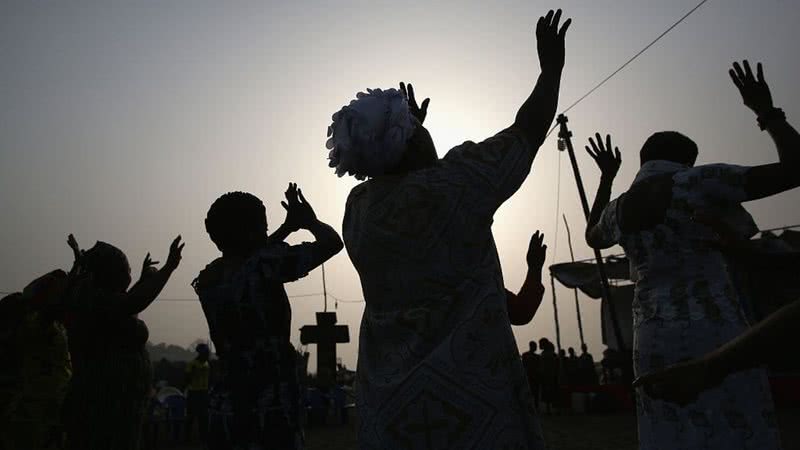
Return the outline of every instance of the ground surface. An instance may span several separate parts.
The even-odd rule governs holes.
[[[542,417],[542,425],[549,448],[555,450],[636,450],[637,446],[635,415],[576,415],[546,416]],[[313,429],[307,432],[307,450],[342,450],[357,449],[355,426],[332,426]],[[800,409],[779,411],[779,418],[785,450],[800,450]],[[178,450],[197,450],[199,446],[193,447],[179,447]],[[164,446],[165,450],[170,447]]]

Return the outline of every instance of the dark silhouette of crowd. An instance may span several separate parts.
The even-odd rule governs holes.
[[[536,37],[541,74],[510,125],[482,143],[465,142],[440,159],[426,126],[429,98],[418,106],[412,84],[364,92],[334,115],[328,133],[329,165],[339,174],[367,180],[353,188],[346,203],[342,235],[321,220],[296,184],[290,183],[282,203],[286,221],[270,233],[264,203],[250,192],[223,193],[209,208],[203,226],[220,253],[192,282],[207,321],[218,361],[212,377],[211,349],[203,343],[185,369],[185,437],[196,432],[209,449],[303,449],[303,359],[289,342],[293,312],[283,284],[301,279],[344,249],[359,274],[366,303],[359,336],[358,386],[359,446],[363,449],[499,448],[544,449],[537,409],[551,415],[571,410],[573,396],[602,391],[601,385],[629,387],[637,373],[640,448],[663,448],[738,448],[745,425],[755,448],[775,448],[778,438],[764,372],[755,367],[757,347],[790,333],[788,323],[796,322],[796,303],[752,331],[742,317],[724,249],[751,237],[756,226],[741,203],[767,197],[800,186],[800,137],[773,102],[760,63],[754,74],[748,62],[734,64],[730,74],[744,101],[777,143],[779,162],[753,167],[714,164],[695,167],[698,145],[679,132],[657,132],[643,144],[639,174],[630,189],[612,202],[610,188],[622,162],[622,153],[598,132],[586,148],[602,175],[586,232],[587,244],[600,249],[620,244],[634,263],[637,287],[634,314],[637,344],[634,354],[607,348],[598,363],[582,342],[580,354],[542,337],[519,356],[511,326],[530,324],[543,298],[542,272],[546,253],[543,235],[537,230],[528,244],[526,279],[517,294],[505,288],[491,229],[494,214],[524,183],[555,116],[565,58],[565,37],[571,22],[558,9],[538,19]],[[75,264],[68,270],[55,269],[0,301],[0,335],[4,364],[0,387],[3,432],[0,449],[136,450],[153,443],[141,433],[159,398],[145,346],[150,332],[138,315],[154,302],[182,260],[182,237],[174,238],[162,267],[147,254],[134,285],[125,252],[103,241],[83,250],[69,234]],[[315,241],[291,246],[284,241],[300,229],[310,233]],[[336,408],[345,409],[345,393],[336,391]],[[697,432],[711,423],[715,432]]]

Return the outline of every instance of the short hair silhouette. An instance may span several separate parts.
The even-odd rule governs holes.
[[[91,276],[94,284],[105,291],[117,293],[126,291],[131,282],[131,268],[127,258],[123,251],[113,245],[99,241],[82,255],[82,265]]]
[[[685,135],[675,131],[664,131],[655,133],[648,138],[644,144],[640,152],[640,159],[641,165],[654,160],[663,160],[670,161],[690,166],[695,164],[698,154],[698,148],[696,143]]]
[[[266,209],[262,201],[257,197],[249,193],[236,191],[227,193],[221,196],[211,205],[205,220],[205,226],[210,238],[221,252],[241,250],[247,247],[253,234],[267,235],[267,228]]]

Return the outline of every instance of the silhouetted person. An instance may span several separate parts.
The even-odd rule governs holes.
[[[582,353],[578,359],[577,364],[577,369],[580,376],[581,384],[594,385],[598,384],[598,380],[593,357],[588,351],[587,345],[585,343],[581,345]]]
[[[544,235],[536,231],[530,241],[526,259],[528,267],[526,278],[518,294],[512,292],[506,289],[507,306],[509,318],[512,325],[520,326],[528,324],[534,317],[542,301],[545,289],[541,281],[542,268],[546,257],[547,246],[543,244]]]
[[[449,151],[440,161],[428,132],[422,125],[427,112],[427,100],[417,107],[412,88],[398,90],[371,90],[335,114],[329,132],[330,165],[339,174],[371,179],[353,188],[348,199],[342,231],[349,255],[359,274],[367,306],[361,324],[358,371],[360,427],[359,446],[364,449],[404,447],[408,449],[518,446],[535,450],[544,446],[528,385],[512,333],[506,305],[507,298],[491,229],[493,213],[521,186],[554,117],[564,59],[564,37],[569,21],[559,30],[560,12],[551,12],[537,24],[538,50],[542,71],[534,91],[522,105],[512,126],[482,143],[467,142]],[[480,428],[464,427],[445,411],[457,411],[464,421],[486,424]],[[441,425],[434,429],[416,424],[423,415]]]
[[[573,347],[569,347],[567,351],[568,355],[565,364],[565,368],[567,379],[567,384],[573,385],[576,384],[580,384],[580,378],[578,370],[578,360],[577,356]]]
[[[74,240],[70,235],[70,245],[79,257],[71,274],[65,302],[66,317],[70,352],[73,368],[73,374],[64,408],[67,448],[77,450],[113,450],[122,449],[139,450],[141,434],[151,380],[151,366],[145,346],[148,338],[148,330],[144,322],[135,317],[155,300],[180,262],[183,245],[179,236],[172,242],[166,262],[161,269],[153,270],[156,263],[147,255],[143,264],[142,276],[134,286],[128,289],[131,279],[131,270],[126,256],[120,249],[103,242],[98,242],[89,250],[80,253]]]
[[[537,348],[537,343],[534,341],[529,341],[529,350],[521,355],[523,364],[536,407],[538,410],[539,402],[539,369],[540,355],[536,354]]]
[[[202,271],[193,284],[199,297],[220,362],[220,382],[211,388],[209,403],[209,427],[208,444],[211,449],[255,448],[296,449],[303,445],[299,412],[300,404],[296,352],[290,343],[291,309],[283,284],[300,279],[340,251],[344,245],[334,229],[318,220],[312,208],[294,184],[290,184],[283,207],[287,210],[286,222],[271,236],[267,235],[266,209],[261,200],[251,194],[240,192],[227,193],[216,200],[209,209],[205,223],[209,236],[223,254]],[[316,241],[293,246],[282,242],[288,235],[301,229],[311,232]]]
[[[0,421],[0,449],[30,449],[61,448],[63,443],[61,429],[61,408],[71,374],[71,367],[68,353],[66,333],[58,309],[66,284],[67,274],[60,270],[46,274],[31,283],[21,292],[7,296],[0,301]]]
[[[608,204],[612,181],[620,165],[619,150],[612,154],[610,136],[603,145],[599,133],[589,152],[601,168],[602,176],[586,235],[588,244],[596,248],[606,248],[620,243],[631,261],[632,277],[637,282],[634,303],[635,365],[637,374],[643,374],[683,360],[695,358],[714,350],[746,330],[748,326],[723,254],[714,244],[715,232],[706,225],[690,219],[696,210],[701,210],[718,217],[742,239],[751,238],[758,228],[741,203],[767,197],[800,185],[800,136],[786,121],[782,111],[775,108],[760,65],[755,76],[745,60],[744,69],[736,62],[730,73],[746,104],[757,114],[759,124],[771,134],[777,146],[780,162],[754,167],[714,164],[693,167],[698,153],[696,143],[676,132],[657,133],[648,139],[641,151],[641,168],[631,188],[616,200]],[[661,448],[667,439],[674,448],[737,448],[746,440],[749,448],[778,448],[779,439],[768,382],[765,370],[753,369],[729,376],[718,386],[702,393],[697,400],[685,407],[675,407],[640,392],[638,405],[640,445],[642,449]]]
[[[544,406],[544,411],[551,414],[559,399],[559,394],[560,390],[559,383],[559,361],[558,356],[555,352],[555,347],[549,340],[542,338],[539,343],[542,352],[540,356],[538,377],[541,391],[541,401]]]
[[[199,436],[202,442],[206,442],[208,427],[208,396],[210,365],[209,362],[210,350],[207,344],[198,344],[195,350],[197,354],[196,358],[187,364],[185,376],[186,380],[186,407],[187,411],[186,418],[186,440],[189,441],[193,432],[194,422],[197,421]]]

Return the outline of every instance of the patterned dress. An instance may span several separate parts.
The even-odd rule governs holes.
[[[374,178],[355,187],[348,198],[343,228],[344,241],[350,257],[360,275],[366,306],[361,325],[357,375],[360,424],[358,439],[360,448],[365,450],[500,449],[542,449],[544,445],[532,398],[510,324],[501,269],[491,231],[493,216],[498,207],[517,190],[528,174],[536,152],[519,131],[511,128],[479,144],[467,142],[449,151],[435,166],[404,175]]]
[[[319,257],[314,243],[295,246],[280,243],[265,247],[240,264],[220,258],[208,265],[199,275],[193,285],[199,296],[220,361],[222,379],[209,391],[209,425],[208,444],[211,449],[299,449],[304,444],[300,421],[300,397],[295,350],[290,343],[291,310],[283,284],[306,276],[308,272],[323,262]]]
[[[622,232],[619,218],[625,216],[625,194],[607,205],[599,222],[605,244],[620,243],[631,261],[631,273],[636,283],[633,307],[634,325],[634,366],[638,376],[680,361],[698,357],[717,348],[745,331],[749,325],[742,311],[723,255],[710,244],[714,238],[712,230],[690,219],[697,210],[718,216],[743,238],[754,236],[756,229],[753,220],[740,204],[747,199],[744,187],[744,177],[747,167],[718,164],[690,168],[666,161],[652,161],[643,165],[632,187],[666,176],[672,183],[672,199],[662,223],[646,231]],[[652,399],[640,390],[637,404],[640,450],[672,449],[780,449],[780,442],[770,390],[765,369],[752,369],[729,375],[720,386],[704,391],[693,404],[683,407]]]

